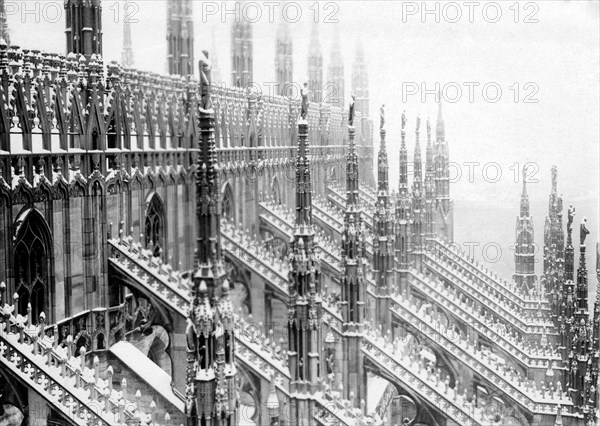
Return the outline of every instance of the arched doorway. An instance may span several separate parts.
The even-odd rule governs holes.
[[[225,183],[222,189],[222,202],[221,217],[225,220],[230,221],[234,220],[234,216],[235,208],[234,202],[233,191],[229,183]]]
[[[40,212],[34,209],[28,209],[16,221],[14,252],[15,292],[19,295],[18,308],[18,314],[27,315],[27,306],[31,304],[31,313],[33,321],[37,322],[40,314],[44,312],[49,320],[53,317],[49,310],[51,306],[50,300],[52,245],[52,238],[49,226]]]
[[[146,248],[152,251],[153,256],[162,258],[164,261],[165,237],[166,223],[164,211],[164,205],[158,194],[154,193],[148,198],[145,223],[145,240]]]

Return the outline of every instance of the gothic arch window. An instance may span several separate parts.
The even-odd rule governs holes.
[[[51,318],[49,310],[50,304],[50,277],[52,239],[48,225],[42,215],[35,210],[29,210],[16,221],[16,232],[14,248],[14,260],[15,290],[19,297],[18,306],[18,313],[26,316],[29,303],[31,306],[32,319],[36,322],[42,312],[46,314],[47,318]]]
[[[156,193],[152,195],[148,204],[145,222],[145,240],[146,248],[152,251],[153,256],[162,258],[164,261],[165,241],[165,236],[166,224],[164,212],[164,207],[162,201]]]
[[[227,219],[229,221],[234,220],[234,214],[235,210],[233,192],[230,184],[226,183],[223,188],[222,194],[222,208],[221,215],[223,219]]]

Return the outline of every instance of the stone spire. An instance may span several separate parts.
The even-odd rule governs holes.
[[[229,284],[226,278],[220,243],[220,194],[219,175],[214,134],[214,113],[210,96],[210,63],[205,52],[200,62],[200,90],[199,121],[200,137],[198,149],[198,163],[196,180],[197,247],[186,336],[187,340],[187,361],[186,412],[189,426],[210,425],[237,424],[238,395],[236,381],[236,373],[234,343],[234,317]]]
[[[293,45],[290,33],[289,25],[286,21],[282,21],[279,26],[276,37],[275,60],[275,69],[277,85],[276,94],[284,96],[291,96],[291,85],[293,82]]]
[[[193,75],[194,71],[194,30],[193,19],[192,0],[168,0],[167,20],[168,66],[169,73],[178,75],[187,76]]]
[[[10,35],[8,27],[6,11],[5,6],[5,0],[0,0],[0,39],[3,39],[8,46],[10,46]]]
[[[545,220],[544,235],[544,259],[543,263],[544,269],[543,282],[545,291],[549,296],[552,311],[551,315],[554,321],[557,321],[560,311],[560,304],[562,297],[562,292],[561,283],[564,278],[564,233],[562,227],[562,198],[557,191],[557,167],[553,166],[551,170],[552,184],[549,200],[549,213]]]
[[[377,201],[373,221],[374,226],[373,247],[373,276],[375,283],[375,301],[373,319],[376,327],[380,325],[385,330],[391,329],[390,305],[392,292],[394,291],[394,231],[392,214],[390,210],[388,176],[388,160],[386,146],[386,129],[382,126],[380,130],[380,148],[378,156],[378,182]]]
[[[211,59],[212,69],[211,74],[212,82],[217,84],[222,82],[220,72],[220,68],[218,62],[218,58],[216,54],[217,50],[216,40],[215,35],[214,26],[211,32],[211,43],[212,47],[211,54]]]
[[[445,125],[442,113],[441,93],[438,107],[438,114],[436,126],[436,141],[434,149],[435,181],[436,211],[435,223],[437,236],[449,242],[453,241],[453,204],[450,198],[450,193],[449,152],[445,132]]]
[[[101,0],[92,0],[83,2],[79,0],[66,0],[64,4],[66,15],[66,49],[67,53],[83,54],[89,59],[93,54],[102,55],[102,11]]]
[[[131,24],[129,19],[124,19],[123,30],[123,42],[122,61],[122,65],[127,68],[130,68],[134,66],[134,57],[132,39],[131,28]]]
[[[321,333],[321,294],[320,267],[316,245],[314,239],[315,235],[312,220],[312,187],[309,155],[308,122],[301,117],[298,122],[298,140],[296,166],[296,216],[295,231],[290,244],[290,258],[288,320],[288,363],[290,370],[290,388],[291,400],[290,419],[298,421],[310,411],[311,398],[316,391],[321,373],[320,358],[322,344]]]
[[[593,333],[596,331],[593,322],[589,322],[587,272],[585,257],[586,250],[585,238],[589,232],[586,226],[584,217],[580,226],[580,260],[577,272],[576,307],[571,333],[572,337],[569,356],[568,385],[572,391],[571,395],[575,406],[583,413],[587,423],[590,419],[594,420],[598,393],[597,385],[598,381],[598,363],[600,355],[594,349],[595,337]]]
[[[363,266],[366,261],[365,252],[365,244],[359,199],[359,176],[358,157],[355,144],[355,130],[353,126],[348,126],[349,143],[346,174],[347,190],[346,210],[344,220],[344,228],[342,232],[342,265],[344,272],[341,282],[341,296],[343,347],[342,363],[344,390],[344,397],[349,399],[351,390],[360,392],[363,387],[361,381],[363,370],[362,356],[360,351],[361,335],[363,331],[365,316],[366,288]],[[365,395],[359,395],[362,399]]]
[[[405,139],[406,131],[405,132],[406,118],[404,111],[401,120],[401,141],[399,165],[399,190],[396,208],[395,238],[396,258],[398,262],[398,281],[402,290],[403,288],[409,263],[409,253],[411,250],[411,231],[410,227],[411,215],[411,200],[409,195],[408,178],[408,159]]]
[[[574,251],[572,243],[572,231],[575,212],[574,206],[569,206],[568,214],[567,233],[567,243],[565,251],[565,268],[564,279],[561,293],[559,323],[559,332],[561,336],[561,345],[563,361],[567,362],[567,357],[571,349],[572,335],[574,331],[576,304],[576,291],[574,279]]]
[[[323,60],[320,43],[318,23],[314,22],[312,27],[308,58],[308,76],[309,88],[313,95],[313,100],[315,103],[319,103],[323,102]]]
[[[425,170],[425,235],[427,246],[432,242],[436,235],[435,222],[435,175],[434,154],[431,136],[431,124],[428,117],[426,125],[427,129],[426,163]]]
[[[253,46],[252,25],[244,19],[233,21],[231,38],[232,80],[232,85],[236,87],[248,87],[249,83],[253,82]],[[242,2],[236,2],[236,7],[241,7]]]
[[[365,60],[364,49],[361,40],[358,38],[356,48],[355,59],[353,64],[352,75],[352,93],[354,93],[356,97],[356,111],[361,112],[361,120],[366,120],[369,115],[369,84],[367,68],[367,64]]]
[[[413,169],[413,213],[412,228],[413,252],[419,253],[423,250],[425,235],[424,225],[425,203],[425,197],[423,185],[422,162],[420,143],[420,117],[417,117],[417,121],[415,133],[415,141]]]
[[[332,44],[330,61],[328,69],[328,77],[327,84],[324,88],[324,101],[334,106],[341,108],[345,108],[345,88],[344,67],[339,30],[338,26],[335,26],[333,40]]]
[[[535,264],[535,252],[533,222],[532,218],[529,214],[529,200],[526,185],[527,168],[524,166],[522,175],[523,183],[523,187],[520,205],[520,214],[517,218],[516,227],[515,262],[515,270],[514,279],[518,287],[527,291],[532,290],[536,280],[534,268]]]

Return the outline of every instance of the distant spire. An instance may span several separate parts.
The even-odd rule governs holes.
[[[367,64],[365,60],[364,50],[360,37],[357,42],[354,61],[352,71],[352,91],[356,97],[356,110],[361,113],[361,118],[369,117],[369,81],[368,77]]]
[[[83,54],[89,59],[93,54],[102,55],[102,8],[101,1],[97,0],[87,1],[83,2],[79,0],[66,0],[64,4],[66,12],[66,28],[65,32],[67,45],[67,53]]]
[[[277,94],[282,95],[288,95],[293,81],[293,44],[288,23],[284,20],[280,24],[277,30],[275,52],[275,69],[277,85]]]
[[[527,167],[524,165],[522,174],[523,182],[523,187],[520,205],[520,214],[517,218],[516,231],[515,256],[515,271],[514,278],[517,285],[527,291],[531,290],[536,281],[535,270],[535,253],[533,221],[530,216],[529,201],[526,185]]]
[[[192,0],[168,0],[167,7],[167,32],[168,54],[167,58],[170,74],[186,76],[191,76],[194,72],[194,26],[192,4]]]
[[[442,104],[441,91],[439,95],[438,110],[438,115],[436,125],[436,142],[439,143],[445,142],[445,126],[442,111]]]
[[[5,0],[0,0],[0,39],[4,39],[5,43],[10,47],[10,35],[7,22],[7,17],[5,7]]]
[[[527,176],[527,168],[525,165],[522,172],[523,186],[523,187],[522,191],[520,209],[520,213],[521,217],[528,217],[529,215],[529,200],[527,192],[526,184]]]
[[[337,24],[334,28],[334,32],[331,50],[331,54],[328,71],[328,82],[327,87],[324,88],[325,91],[323,97],[327,102],[336,107],[345,108],[345,89],[344,68],[344,64],[340,39],[340,33]]]
[[[312,26],[310,46],[309,45],[308,64],[308,72],[309,88],[313,95],[313,101],[320,104],[323,100],[323,60],[319,38],[318,23],[314,22]]]
[[[249,83],[253,82],[253,37],[252,26],[245,18],[238,21],[233,19],[231,41],[231,63],[232,85],[236,87],[248,87]],[[241,3],[236,1],[236,4]]]
[[[221,80],[219,64],[218,65],[217,48],[215,34],[215,28],[213,27],[211,31],[211,40],[212,44],[211,57],[212,70],[211,75],[213,83],[219,83],[223,80]]]
[[[132,39],[131,29],[131,25],[129,19],[124,19],[123,30],[123,42],[122,61],[122,65],[125,67],[130,68],[134,66],[134,57]]]

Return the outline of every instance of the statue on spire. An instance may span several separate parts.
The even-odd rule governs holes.
[[[567,230],[570,234],[572,231],[572,225],[574,218],[575,212],[575,208],[571,205],[569,205],[568,214]]]
[[[349,126],[353,126],[354,121],[355,109],[355,96],[353,93],[351,96],[351,100],[349,108],[349,112],[348,123]]]
[[[301,99],[302,97],[301,106],[301,111],[300,118],[305,121],[308,113],[309,98],[309,94],[308,83],[306,82],[305,81],[301,90]]]
[[[404,130],[405,128],[406,122],[406,118],[405,111],[403,111],[401,119],[401,127],[402,125],[401,129]]]
[[[590,232],[587,227],[587,219],[584,217],[582,220],[580,227],[580,245],[584,245],[586,237]]]
[[[209,56],[208,51],[203,50],[199,61],[200,77],[200,84],[201,106],[202,110],[208,110],[212,108],[212,102],[210,96],[211,74],[211,64],[208,58]]]
[[[384,129],[385,121],[385,104],[382,104],[380,108],[380,130],[382,130]]]
[[[421,119],[420,116],[421,115],[418,115],[416,121],[416,132],[419,132]]]

